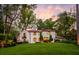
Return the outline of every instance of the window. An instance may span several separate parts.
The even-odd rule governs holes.
[[[48,37],[44,37],[44,40],[48,40]]]
[[[48,35],[52,34],[50,33],[52,32],[48,32]]]
[[[35,43],[37,39],[36,38],[35,36],[33,39]]]
[[[36,32],[34,32],[33,35],[36,35]]]

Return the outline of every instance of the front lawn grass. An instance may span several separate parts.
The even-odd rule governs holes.
[[[77,44],[73,44],[69,43],[71,44],[65,43],[58,43],[54,42],[56,43],[38,43],[30,44],[26,43],[17,45],[17,46],[5,48],[0,48],[0,55],[79,55],[79,46],[75,45]]]

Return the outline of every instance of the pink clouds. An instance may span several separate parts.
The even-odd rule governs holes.
[[[52,16],[52,20],[53,19],[52,21],[56,21],[59,17],[57,16]]]
[[[58,14],[64,11],[64,9],[59,6],[50,6],[52,5],[48,6],[44,8],[45,7],[38,8],[35,10],[36,16],[38,19],[47,19],[52,17],[54,20],[54,18],[57,19],[58,18],[57,15]],[[53,17],[54,16],[56,17]]]

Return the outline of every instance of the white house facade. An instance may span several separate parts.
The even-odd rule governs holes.
[[[46,30],[43,30],[42,33],[43,39],[44,41],[48,41],[50,37],[50,31]]]
[[[30,26],[25,30],[21,31],[17,39],[17,42],[24,42],[33,43],[40,42],[40,33],[41,33],[43,37],[43,41],[48,41],[50,38],[50,34],[54,40],[56,37],[56,32],[52,30],[47,29],[43,30],[37,30],[36,26],[33,25],[33,26],[34,27]]]
[[[38,30],[28,30],[27,33],[28,36],[27,37],[29,43],[31,43],[40,42],[40,38],[39,40],[40,36],[40,31]]]

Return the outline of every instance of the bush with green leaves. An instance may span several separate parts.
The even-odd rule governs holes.
[[[50,34],[49,41],[50,42],[53,40],[51,35]]]
[[[72,29],[74,30],[72,30],[66,35],[66,39],[71,40],[72,40],[76,41],[77,37],[76,39],[77,34],[76,30]]]
[[[43,41],[43,37],[41,32],[40,35],[40,41]]]
[[[5,35],[1,33],[0,34],[0,40],[4,40],[5,39]]]
[[[13,40],[8,40],[7,43],[8,48],[10,46],[15,46],[16,45],[14,41],[13,43]]]

